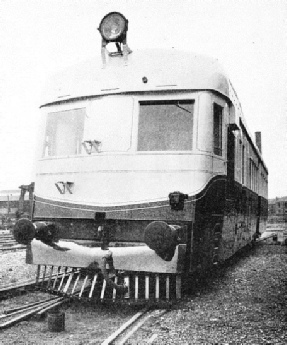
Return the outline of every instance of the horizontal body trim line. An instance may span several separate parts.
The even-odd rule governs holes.
[[[98,212],[114,212],[112,211],[125,212],[131,210],[137,210],[149,208],[157,208],[169,206],[166,202],[162,203],[158,202],[154,202],[152,203],[156,205],[149,205],[149,204],[145,206],[144,205],[140,206],[141,205],[111,206],[106,207],[102,206],[96,206],[81,204],[76,204],[67,202],[57,201],[46,199],[41,198],[36,196],[35,198],[35,202],[38,203],[64,208],[77,210],[75,209],[78,209],[83,211]],[[188,201],[186,202],[190,202],[192,201]]]
[[[86,153],[81,154],[56,156],[45,157],[39,158],[39,161],[42,162],[53,160],[71,159],[93,159],[94,157],[111,156],[147,156],[145,155],[152,156],[183,156],[181,155],[190,156],[204,156],[213,157],[219,160],[225,160],[225,158],[217,155],[211,152],[202,150],[197,148],[198,149],[183,151],[131,151],[133,150],[125,151],[109,151],[93,152],[89,155],[85,154]]]
[[[211,173],[212,171],[211,170],[203,169],[202,170],[196,169],[170,169],[166,170],[99,170],[79,171],[58,172],[56,173],[39,173],[35,175],[37,176],[50,175],[61,175],[72,174],[99,173],[146,173],[172,173],[193,172],[207,173]]]

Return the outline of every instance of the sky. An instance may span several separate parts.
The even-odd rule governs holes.
[[[263,156],[269,171],[269,198],[287,196],[287,0],[111,0],[0,0],[0,160],[0,189],[17,189],[19,185],[34,182],[34,157],[36,149],[37,128],[42,91],[47,80],[52,76],[69,66],[82,62],[100,54],[101,38],[97,29],[103,16],[112,11],[119,11],[129,20],[128,43],[131,49],[154,48],[175,48],[212,56],[220,61],[230,78],[240,100],[249,130],[262,132],[262,146]]]

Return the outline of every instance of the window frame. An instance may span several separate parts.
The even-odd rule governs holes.
[[[169,91],[154,93],[151,92],[147,93],[137,93],[129,94],[133,99],[132,123],[131,144],[129,151],[101,152],[101,156],[106,155],[161,155],[166,154],[170,155],[179,154],[190,154],[197,150],[197,145],[196,145],[198,133],[197,134],[198,118],[198,109],[199,91],[189,91],[181,92]],[[176,101],[187,100],[194,103],[193,126],[192,151],[137,151],[138,137],[139,106],[139,102],[144,101],[159,101]],[[49,160],[66,158],[71,156],[49,156],[43,157],[42,153],[43,151],[43,143],[45,136],[47,118],[47,114],[51,112],[56,112],[75,109],[76,108],[86,108],[88,114],[89,110],[90,104],[97,97],[84,100],[79,100],[75,102],[67,102],[49,105],[41,107],[41,132],[39,136],[39,145],[37,151],[37,156],[39,160]],[[84,156],[88,156],[83,147],[81,154],[73,156],[75,158]],[[102,95],[98,97],[106,97]],[[90,155],[91,157],[95,155]]]
[[[48,128],[48,124],[50,120],[50,115],[54,116],[57,123],[60,118],[58,119],[56,114],[68,112],[74,112],[78,111],[82,112],[81,116],[83,117],[83,120],[78,122],[82,124],[81,139],[83,139],[84,127],[85,123],[86,111],[86,107],[84,104],[80,104],[74,103],[73,106],[66,107],[62,106],[62,107],[57,106],[55,107],[47,108],[45,112],[45,123],[43,135],[43,139],[41,149],[41,159],[52,159],[60,157],[67,157],[80,156],[83,152],[82,143],[80,142],[78,149],[76,148],[77,153],[57,154],[55,153],[46,155],[45,153],[46,149],[50,150],[46,140]],[[53,137],[52,146],[52,150],[57,151],[57,146],[56,139],[55,132]]]
[[[223,147],[224,135],[223,131],[224,117],[224,107],[217,102],[213,102],[212,113],[212,118],[213,128],[212,132],[213,136],[213,154],[220,157],[223,157]],[[219,119],[217,128],[219,129],[218,134],[218,138],[216,138],[215,125],[215,117],[218,113],[215,112],[216,107],[217,108],[221,110],[218,119]],[[218,139],[218,143],[215,143],[216,139]],[[218,146],[215,145],[218,144]]]
[[[134,137],[134,147],[135,153],[140,155],[142,154],[147,155],[159,154],[163,155],[168,154],[188,154],[195,151],[197,149],[196,144],[197,134],[197,130],[198,96],[198,92],[192,92],[191,91],[178,93],[174,92],[164,93],[137,95],[135,97],[135,108],[136,116],[135,120]],[[166,151],[160,150],[152,150],[138,151],[139,131],[140,107],[140,103],[172,102],[176,101],[185,101],[193,103],[193,117],[192,140],[192,150],[170,150]]]

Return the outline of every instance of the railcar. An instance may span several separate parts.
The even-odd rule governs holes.
[[[110,285],[112,299],[123,297],[138,300],[180,298],[183,278],[209,269],[228,258],[245,246],[251,243],[266,226],[268,171],[262,157],[260,132],[256,135],[257,141],[253,140],[245,121],[239,100],[229,79],[216,59],[182,51],[153,49],[131,51],[127,43],[127,19],[119,13],[113,12],[105,16],[99,27],[102,37],[101,57],[69,69],[53,79],[47,87],[41,107],[41,123],[38,134],[36,176],[32,220],[20,219],[14,229],[15,239],[27,245],[27,263],[39,265],[38,279],[48,277],[48,287],[66,293],[72,289],[73,294],[78,280],[82,281],[80,296],[88,285],[88,297],[94,297],[97,284],[102,284],[98,297],[104,299]],[[67,280],[56,280],[62,267],[66,267],[62,274]],[[109,43],[116,43],[116,52],[108,52]]]

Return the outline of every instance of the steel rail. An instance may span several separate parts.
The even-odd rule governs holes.
[[[143,315],[143,317],[139,319],[133,324],[131,328],[127,328],[113,343],[116,345],[124,345],[138,330],[150,317],[155,317],[153,316],[159,317],[163,315],[163,314],[167,312],[167,309],[159,310],[160,309],[155,309],[147,313],[147,315]]]
[[[149,311],[150,307],[146,307],[137,313],[130,319],[125,323],[118,329],[113,333],[105,340],[100,344],[103,345],[108,345],[113,343],[123,332],[140,318]]]
[[[63,297],[58,297],[53,299],[48,300],[44,300],[35,305],[29,305],[17,308],[15,308],[19,310],[11,311],[8,312],[8,313],[4,311],[4,315],[0,315],[0,319],[8,319],[13,316],[16,315],[26,312],[38,309],[40,307],[42,308],[59,301],[61,299],[63,299]],[[0,326],[1,328],[1,324]]]
[[[37,318],[42,317],[46,312],[67,302],[73,297],[78,296],[80,292],[78,290],[76,293],[68,297],[69,296],[52,297],[54,298],[47,299],[29,304],[30,305],[23,306],[5,311],[3,315],[0,315],[0,319],[7,319],[11,318],[11,319],[1,324],[0,325],[0,330],[3,329],[8,328],[22,321],[27,319],[36,314]]]
[[[0,286],[0,300],[3,299],[4,299],[13,294],[13,291],[25,291],[33,288],[34,289],[36,285],[35,280],[28,280],[26,281],[21,281],[21,282],[17,284],[13,284],[5,285]]]
[[[160,310],[156,309],[151,310],[151,306],[148,306],[137,313],[130,319],[120,327],[106,339],[100,345],[108,345],[113,344],[120,345],[124,345],[139,328],[151,317],[154,316],[158,317],[162,315],[167,312],[167,309]],[[89,343],[92,344],[94,343]]]
[[[0,330],[3,329],[8,328],[20,322],[29,318],[30,317],[43,309],[43,305],[39,305],[35,307],[31,307],[31,309],[25,310],[24,314],[17,316],[12,319],[1,324],[0,325]],[[48,302],[44,303],[44,306],[48,306]],[[18,314],[20,312],[15,312],[16,315],[16,313]],[[7,316],[11,316],[11,314],[9,315],[5,315]],[[62,298],[64,297],[60,297],[58,298]]]
[[[0,247],[0,252],[7,252],[12,251],[25,250],[26,248],[26,246],[13,246],[9,247]]]
[[[8,315],[9,314],[13,314],[17,312],[22,311],[29,308],[36,306],[40,304],[46,303],[59,298],[54,296],[54,297],[43,300],[36,302],[30,303],[26,305],[25,305],[15,308],[8,309],[3,311],[3,313]],[[2,317],[0,314],[0,318]]]
[[[119,335],[118,339],[114,341],[114,344],[118,345],[122,345],[126,344],[127,340],[129,340],[134,333],[152,316],[151,313],[147,313],[149,314],[144,316],[143,317],[136,321],[134,325],[129,330],[129,328],[122,333],[124,334]]]
[[[49,282],[49,279],[51,279],[57,276],[57,274],[54,274],[48,277],[45,277],[45,279],[42,278],[40,283],[39,278],[37,282],[36,279],[25,280],[21,280],[18,284],[14,284],[2,285],[0,283],[0,296],[1,294],[1,293],[10,292],[8,291],[18,289],[35,286],[35,287],[42,286],[40,285],[44,282]],[[58,276],[58,278],[63,278],[61,277],[65,274],[63,273],[59,273]]]

